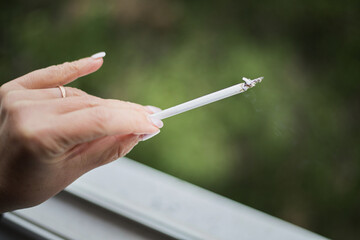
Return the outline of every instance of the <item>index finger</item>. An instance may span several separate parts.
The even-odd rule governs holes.
[[[34,71],[16,79],[12,81],[26,89],[33,89],[50,88],[55,87],[60,85],[64,85],[73,81],[82,76],[87,75],[98,70],[102,66],[103,62],[102,56],[96,58],[92,57],[88,57],[76,61],[70,62],[66,62],[62,64],[52,66]]]

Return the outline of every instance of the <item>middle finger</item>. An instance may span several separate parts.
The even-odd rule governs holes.
[[[144,111],[150,114],[154,112],[150,108],[137,104],[118,100],[108,99],[103,99],[90,95],[84,96],[77,96],[69,98],[57,98],[51,99],[44,101],[32,101],[31,104],[33,110],[38,109],[44,112],[59,114],[67,113],[87,108],[95,107],[100,106],[104,106],[119,109],[131,109],[139,111]]]

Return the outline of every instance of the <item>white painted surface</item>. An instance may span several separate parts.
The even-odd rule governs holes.
[[[202,239],[236,239],[300,239],[325,239],[308,231],[283,221],[195,186],[130,160],[126,159],[121,159],[108,165],[102,167],[84,176],[70,186],[68,190],[77,194],[83,193],[89,190],[95,195],[99,195],[98,201],[108,202],[111,207],[120,211],[132,218],[158,229],[171,229],[171,233]]]
[[[123,158],[92,171],[83,176],[66,189],[70,193],[102,207],[100,208],[91,208],[82,201],[70,195],[60,195],[36,207],[14,212],[19,216],[65,238],[76,239],[112,239],[161,239],[149,231],[134,226],[122,220],[122,216],[177,239],[216,239],[231,240],[235,239],[250,240],[257,239],[282,240],[303,240],[308,239],[319,240],[324,238],[311,232],[215,194],[130,160]],[[110,210],[113,214],[108,213],[105,209]]]

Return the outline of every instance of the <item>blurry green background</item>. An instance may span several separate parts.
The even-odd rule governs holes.
[[[166,120],[161,134],[150,140],[139,144],[128,156],[140,162],[255,208],[331,238],[356,239],[360,234],[360,183],[359,90],[360,62],[359,1],[327,1],[321,0],[265,1],[105,0],[101,1],[81,0],[66,1],[24,0],[0,2],[0,82],[3,83],[35,69],[88,56],[98,51],[106,51],[105,63],[100,70],[71,84],[99,97],[120,99],[165,108],[238,83],[243,76],[251,78],[265,76],[264,81],[255,88],[245,93]]]

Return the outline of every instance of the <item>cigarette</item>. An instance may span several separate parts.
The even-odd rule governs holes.
[[[153,114],[150,117],[162,120],[196,108],[209,104],[240,93],[244,92],[250,88],[254,87],[255,85],[263,80],[263,77],[261,77],[251,80],[252,79],[242,78],[245,82],[220,90],[198,98],[189,101],[175,106]]]

